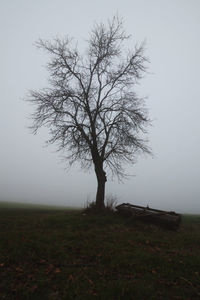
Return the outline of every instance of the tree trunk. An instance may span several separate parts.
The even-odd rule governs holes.
[[[106,178],[106,174],[102,167],[96,166],[95,169],[96,174],[97,178],[97,188],[96,201],[96,205],[98,209],[99,210],[103,210],[105,207],[104,201],[105,195],[105,184],[107,180]]]

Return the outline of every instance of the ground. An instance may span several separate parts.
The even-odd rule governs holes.
[[[200,299],[200,216],[183,215],[181,227],[177,232],[165,230],[156,226],[145,224],[129,219],[123,218],[117,215],[107,215],[103,216],[85,215],[79,210],[50,209],[27,207],[1,207],[0,212],[0,299],[10,300],[15,299],[50,299],[107,299],[111,300],[128,299]]]

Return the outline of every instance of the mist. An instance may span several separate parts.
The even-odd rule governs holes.
[[[0,83],[1,87],[0,128],[1,145],[0,150],[0,201],[11,201],[83,207],[87,201],[95,200],[96,190],[96,179],[93,169],[86,173],[77,165],[68,170],[53,146],[45,148],[45,142],[48,138],[48,130],[44,128],[36,135],[32,135],[27,127],[31,125],[30,116],[34,109],[26,100],[29,89],[39,89],[47,86],[48,73],[44,67],[48,61],[48,57],[43,51],[39,51],[33,44],[40,38],[52,40],[55,36],[63,37],[68,34],[78,40],[79,49],[84,50],[85,43],[95,22],[105,22],[116,13],[123,17],[126,32],[132,35],[130,47],[145,40],[146,44],[146,53],[150,62],[148,72],[141,81],[137,91],[140,97],[147,96],[146,103],[152,123],[148,134],[149,144],[154,156],[140,156],[134,166],[128,165],[126,169],[127,173],[131,174],[130,178],[121,183],[114,179],[108,178],[106,186],[106,194],[116,196],[119,203],[126,202],[179,212],[200,213],[200,162],[199,158],[200,148],[200,120],[199,116],[200,106],[199,70],[200,66],[200,2],[196,0],[161,1],[157,0],[147,1],[106,1],[96,2],[91,0],[81,1],[60,0],[32,1],[18,0],[16,1],[1,1],[0,8],[0,28],[2,45],[0,49]]]

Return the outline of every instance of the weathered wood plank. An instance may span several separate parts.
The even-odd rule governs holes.
[[[178,229],[181,221],[181,215],[176,213],[172,211],[164,211],[147,207],[140,206],[127,203],[123,203],[123,204],[117,206],[116,208],[120,214],[127,216],[133,217],[140,220],[150,223],[153,223],[160,226],[170,229]]]

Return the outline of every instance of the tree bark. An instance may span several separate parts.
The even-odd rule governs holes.
[[[97,178],[97,188],[96,201],[96,205],[98,210],[103,210],[105,207],[104,198],[105,200],[105,184],[107,180],[105,171],[104,171],[102,166],[95,166],[95,171]]]

